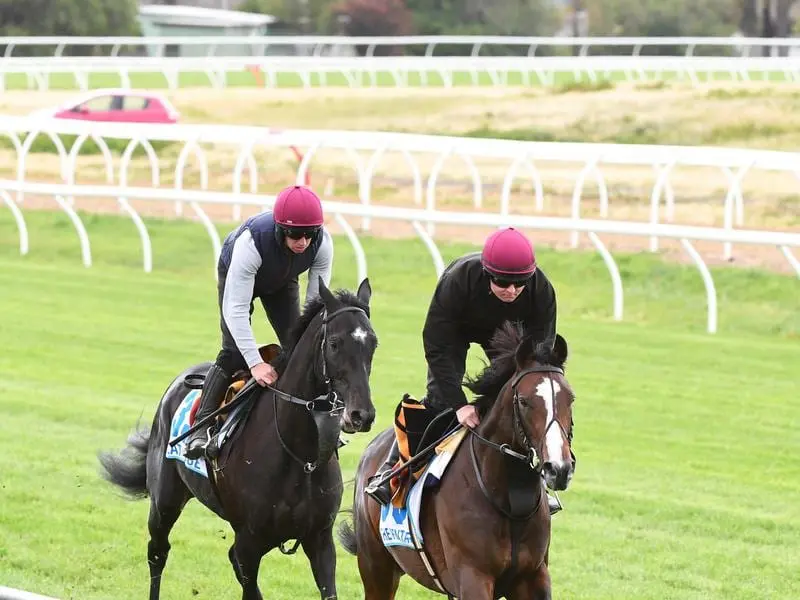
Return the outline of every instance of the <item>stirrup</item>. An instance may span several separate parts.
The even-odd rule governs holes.
[[[205,430],[206,440],[190,448],[188,444],[183,456],[191,460],[195,460],[201,458],[204,454],[208,454],[212,449],[213,443],[212,445],[213,438],[211,434],[211,428],[210,424]],[[192,454],[190,457],[190,451]]]
[[[368,478],[367,483],[364,489],[364,493],[371,497],[380,505],[386,505],[390,503],[392,498],[391,487],[391,478],[385,480],[379,484],[380,479],[392,470],[387,468],[380,471]]]

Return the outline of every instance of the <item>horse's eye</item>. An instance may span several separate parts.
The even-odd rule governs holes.
[[[337,338],[330,338],[328,342],[329,348],[334,352],[338,351],[339,347],[339,339]]]

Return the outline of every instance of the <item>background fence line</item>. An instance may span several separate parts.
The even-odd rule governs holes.
[[[355,216],[405,221],[412,224],[417,234],[429,250],[438,277],[443,272],[444,262],[434,240],[420,224],[424,221],[465,226],[498,227],[513,225],[520,228],[554,231],[580,231],[586,233],[603,259],[611,277],[613,296],[612,317],[619,322],[623,316],[623,289],[620,273],[615,261],[598,234],[665,237],[678,239],[700,272],[707,295],[707,331],[714,334],[717,329],[717,295],[712,276],[701,256],[692,245],[692,241],[717,241],[776,246],[785,254],[800,277],[800,264],[793,256],[791,249],[800,247],[800,234],[751,230],[732,230],[693,226],[535,216],[511,214],[441,211],[335,202],[324,200],[325,214],[333,215],[352,245],[357,264],[357,282],[368,275],[366,255],[355,231],[345,218]],[[0,196],[9,207],[15,203],[8,192],[21,192],[52,196],[71,219],[80,242],[83,265],[90,267],[92,263],[90,240],[85,226],[66,198],[83,197],[116,197],[125,211],[134,220],[142,245],[144,272],[152,271],[152,249],[146,226],[129,203],[128,199],[149,200],[174,200],[188,203],[205,228],[211,240],[213,250],[211,268],[216,277],[216,261],[220,253],[221,241],[218,233],[201,204],[241,204],[269,209],[275,200],[274,196],[210,191],[110,186],[31,183],[0,179]],[[21,255],[28,252],[28,233],[22,213],[18,208],[14,213],[19,231]]]
[[[587,81],[593,83],[610,78],[637,81],[680,79],[695,85],[712,80],[765,80],[793,82],[800,80],[800,57],[761,57],[635,56],[516,57],[511,56],[493,57],[426,56],[372,57],[293,56],[283,57],[248,56],[218,57],[9,57],[0,59],[0,90],[22,85],[9,80],[25,76],[25,89],[50,90],[53,75],[67,75],[80,90],[109,86],[107,81],[101,86],[97,84],[99,75],[116,77],[116,86],[123,88],[164,86],[172,90],[189,85],[221,89],[226,87],[232,74],[249,73],[252,84],[266,87],[303,86],[392,87],[477,85],[506,86],[554,85],[568,81]]]
[[[164,56],[167,47],[204,46],[209,57],[228,46],[249,46],[253,55],[262,55],[266,52],[289,53],[305,52],[320,57],[330,48],[347,49],[364,48],[364,56],[372,56],[380,47],[423,48],[425,56],[433,56],[440,46],[461,47],[473,56],[479,56],[482,49],[496,49],[500,47],[518,47],[531,57],[543,47],[572,53],[576,48],[580,56],[589,56],[595,48],[627,48],[634,57],[650,49],[671,49],[683,47],[683,56],[693,56],[699,50],[725,52],[748,56],[759,50],[768,49],[770,55],[778,55],[782,49],[800,47],[800,38],[721,37],[699,36],[634,37],[592,36],[572,37],[556,36],[498,36],[466,35],[354,36],[277,35],[261,36],[144,36],[14,36],[0,37],[0,47],[4,46],[3,58],[13,56],[15,50],[33,46],[52,48],[51,58],[62,56],[67,48],[94,47],[108,47],[108,56],[118,56],[132,50],[150,50],[159,56]]]
[[[722,200],[723,230],[745,225],[745,202],[741,182],[752,172],[783,172],[800,181],[800,153],[715,147],[539,142],[367,131],[323,130],[273,130],[265,127],[176,124],[99,123],[45,118],[0,116],[0,136],[10,140],[16,154],[16,179],[19,184],[25,182],[33,143],[41,135],[51,140],[59,157],[59,172],[52,175],[67,185],[77,181],[79,151],[88,139],[98,145],[103,158],[106,184],[128,184],[134,149],[144,147],[150,170],[151,186],[158,187],[162,173],[161,158],[155,148],[159,142],[178,142],[182,147],[171,169],[175,187],[183,190],[187,165],[192,158],[200,172],[200,187],[209,188],[208,145],[229,145],[238,155],[232,175],[232,192],[241,192],[243,177],[250,177],[250,193],[257,192],[258,166],[254,158],[255,148],[282,148],[301,158],[295,174],[296,183],[308,183],[311,165],[322,149],[338,151],[350,161],[356,176],[358,201],[367,207],[373,203],[372,190],[379,163],[388,151],[400,153],[411,177],[413,204],[424,206],[431,214],[435,211],[439,177],[449,159],[462,161],[470,174],[474,209],[483,209],[484,178],[478,160],[490,159],[507,163],[500,197],[499,214],[507,218],[511,213],[511,196],[514,181],[523,173],[534,186],[534,210],[543,211],[543,181],[539,167],[548,164],[575,164],[575,175],[569,212],[573,221],[580,222],[587,180],[593,178],[599,195],[599,215],[604,218],[609,214],[609,193],[603,168],[625,165],[651,167],[657,175],[649,197],[649,224],[659,224],[663,212],[668,222],[674,219],[675,201],[671,180],[678,166],[713,168],[721,173],[727,190]],[[123,140],[125,147],[117,168],[109,144],[110,140]],[[423,157],[436,157],[428,179],[423,183],[420,164]],[[722,256],[727,260],[733,257],[733,240],[723,241]],[[435,235],[435,218],[421,218],[429,235]],[[232,218],[237,221],[242,213],[240,203],[232,203]],[[573,228],[571,247],[578,247],[580,228]],[[658,235],[650,236],[650,251],[659,250]],[[371,216],[367,211],[362,220],[362,229],[369,229]],[[77,136],[68,150],[61,136]],[[178,196],[175,205],[178,216],[183,212],[183,201]],[[24,188],[17,188],[16,202],[24,202]]]

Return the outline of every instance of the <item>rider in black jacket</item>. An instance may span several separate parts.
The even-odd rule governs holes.
[[[475,406],[468,403],[461,386],[465,373],[467,352],[470,343],[478,343],[491,359],[489,343],[496,330],[506,321],[520,321],[528,332],[537,332],[541,340],[556,335],[556,296],[552,284],[537,266],[532,245],[522,233],[512,227],[494,232],[486,241],[482,252],[466,255],[453,261],[443,273],[432,297],[423,331],[423,342],[428,369],[427,393],[424,402],[428,408],[438,412],[451,408],[455,409],[458,422],[473,429],[480,423]],[[394,466],[400,457],[396,439],[386,460],[365,491],[383,505],[391,501],[389,480],[378,486],[376,481],[382,473]]]

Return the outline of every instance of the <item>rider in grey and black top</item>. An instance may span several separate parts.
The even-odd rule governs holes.
[[[332,237],[323,228],[323,215],[321,201],[308,187],[290,185],[277,196],[273,212],[264,212],[250,218],[226,237],[218,262],[218,290],[222,347],[204,382],[201,405],[196,416],[196,422],[217,409],[235,371],[247,368],[259,384],[268,385],[278,379],[274,369],[262,359],[252,331],[251,320],[255,298],[259,299],[281,344],[287,344],[289,331],[300,315],[298,276],[308,270],[307,301],[317,295],[320,275],[327,286],[330,281],[333,257]],[[189,438],[185,455],[189,458],[200,458],[205,447],[206,433],[202,428]]]

